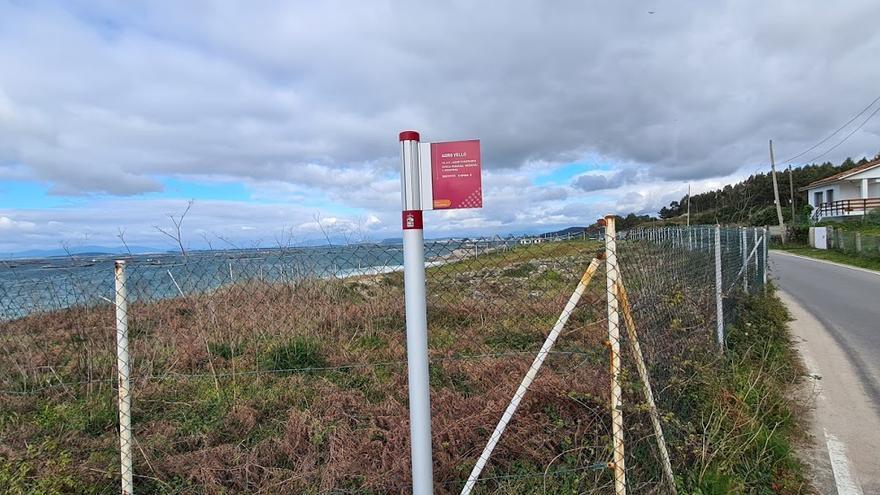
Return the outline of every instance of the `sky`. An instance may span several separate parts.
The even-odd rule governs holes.
[[[482,140],[484,208],[426,213],[426,236],[505,234],[590,224],[606,213],[652,213],[688,191],[706,191],[768,169],[768,139],[774,139],[781,162],[822,139],[880,95],[879,1],[834,2],[805,0],[704,2],[650,1],[589,2],[565,1],[470,2],[370,1],[328,2],[206,1],[0,1],[0,253],[64,245],[118,245],[121,231],[129,244],[172,248],[174,243],[159,232],[193,200],[183,228],[185,244],[193,249],[222,244],[271,246],[281,239],[320,239],[322,231],[378,240],[400,235],[399,130],[418,129],[424,141]],[[870,156],[880,153],[880,116],[821,159]],[[838,141],[842,134],[813,151],[818,154]]]

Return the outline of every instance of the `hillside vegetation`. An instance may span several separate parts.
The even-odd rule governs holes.
[[[773,225],[778,223],[774,205],[774,197],[771,172],[754,174],[744,181],[716,190],[690,196],[691,224],[715,224]],[[795,223],[806,222],[807,214],[805,210],[806,198],[798,189],[813,182],[850,169],[868,162],[867,157],[857,161],[848,158],[838,165],[827,162],[792,169],[791,174],[788,169],[778,169],[777,177],[783,216],[787,224],[791,220],[790,180],[793,180],[795,213]],[[683,224],[687,208],[687,194],[679,200],[672,202],[658,211],[660,219],[672,221],[680,216]]]

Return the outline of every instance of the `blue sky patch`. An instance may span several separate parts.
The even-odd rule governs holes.
[[[70,199],[59,196],[51,196],[47,193],[49,188],[47,185],[33,181],[0,181],[0,208],[18,209],[19,208],[41,208],[61,206],[70,202]]]
[[[159,178],[164,187],[164,191],[144,194],[143,197],[148,198],[186,199],[205,200],[241,201],[252,201],[251,195],[243,183],[231,181],[195,181],[172,178]]]
[[[550,184],[557,185],[564,185],[570,183],[573,178],[588,171],[605,170],[611,170],[612,168],[610,164],[588,163],[571,163],[557,168],[548,174],[543,174],[538,176],[533,179],[534,185],[546,185]]]

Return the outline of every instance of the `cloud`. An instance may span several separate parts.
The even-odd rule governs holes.
[[[583,191],[588,192],[610,189],[620,187],[626,182],[624,173],[619,172],[607,174],[586,174],[578,176],[573,182],[573,186]]]
[[[0,216],[0,231],[12,232],[17,231],[22,231],[31,230],[37,225],[32,222],[26,221],[17,221],[9,217],[5,216]]]
[[[862,62],[880,47],[871,19],[880,11],[875,1],[818,4],[806,10],[792,0],[768,6],[751,1],[696,6],[673,1],[649,16],[640,2],[621,2],[600,6],[571,3],[550,10],[540,2],[522,2],[500,11],[488,4],[437,5],[425,2],[294,4],[217,3],[210,7],[170,2],[149,2],[123,7],[104,2],[93,4],[8,4],[1,9],[7,27],[0,39],[2,144],[40,178],[63,184],[63,191],[108,191],[98,174],[79,181],[73,171],[88,166],[120,180],[119,194],[153,190],[149,180],[133,181],[131,175],[207,172],[257,179],[308,180],[315,164],[344,169],[354,163],[381,162],[393,167],[396,130],[416,126],[430,139],[482,137],[488,168],[517,168],[529,160],[567,161],[592,151],[621,162],[642,163],[659,177],[698,178],[733,172],[745,164],[765,162],[765,139],[775,135],[790,152],[816,139],[873,97],[872,88],[853,83],[880,77],[880,67]],[[876,152],[867,132],[843,152]],[[763,8],[762,20],[754,22],[754,6]]]
[[[566,206],[655,208],[669,195],[679,195],[685,182],[706,184],[751,173],[767,162],[766,140],[774,138],[780,159],[805,149],[874,99],[880,64],[864,63],[880,53],[880,35],[874,26],[880,7],[876,1],[814,2],[806,9],[802,1],[665,2],[648,16],[644,3],[632,0],[597,5],[566,1],[551,8],[536,0],[512,3],[499,10],[493,3],[373,2],[179,2],[162,0],[146,2],[7,2],[0,7],[0,180],[27,180],[49,185],[51,194],[89,199],[77,211],[39,210],[38,229],[54,218],[93,231],[102,230],[92,208],[121,205],[128,215],[113,226],[156,223],[158,205],[142,203],[141,195],[161,191],[164,176],[185,180],[201,177],[244,183],[257,203],[281,205],[305,225],[316,210],[332,211],[339,219],[376,218],[389,230],[398,224],[397,131],[418,128],[426,140],[481,138],[485,165],[485,209],[445,217],[438,231],[529,228],[593,219],[596,213]],[[611,172],[590,172],[560,186],[535,187],[532,180],[542,170],[588,160],[611,165]],[[825,159],[872,155],[880,151],[880,116]],[[140,204],[152,218],[130,210]],[[222,223],[205,217],[206,229]],[[596,199],[594,192],[622,199]],[[229,209],[256,212],[248,205]],[[3,212],[16,219],[21,210]]]

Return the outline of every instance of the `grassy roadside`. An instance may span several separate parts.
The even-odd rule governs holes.
[[[798,407],[789,394],[803,373],[791,341],[788,327],[789,313],[770,286],[767,293],[745,297],[739,300],[737,323],[728,326],[728,347],[725,358],[714,370],[704,369],[689,391],[694,405],[682,419],[698,430],[694,433],[700,436],[701,450],[693,462],[680,471],[681,493],[699,495],[738,493],[777,494],[810,493],[804,467],[795,456],[792,444],[803,435],[798,419]]]
[[[834,250],[823,250],[801,245],[793,245],[789,244],[784,246],[777,245],[772,248],[773,249],[813,258],[836,262],[857,267],[880,271],[880,259],[868,258],[855,255]]]
[[[799,405],[792,397],[792,392],[804,373],[790,337],[788,311],[770,285],[766,293],[739,298],[736,302],[738,315],[735,323],[727,325],[728,345],[724,358],[704,356],[678,362],[678,377],[668,384],[660,404],[664,431],[669,445],[679,495],[729,495],[733,494],[786,495],[815,493],[807,480],[806,467],[796,458],[794,446],[804,439]],[[624,421],[630,434],[627,441],[628,467],[656,463],[656,454],[634,444],[634,422],[638,422],[640,408],[644,407],[633,394],[625,403]],[[522,480],[499,484],[494,493],[573,493],[579,493],[577,474],[559,478],[550,486],[556,491],[547,491],[546,481],[539,478],[531,486]],[[633,493],[665,493],[659,485],[639,491],[638,483],[628,480]],[[635,380],[625,382],[625,389],[639,387]]]

